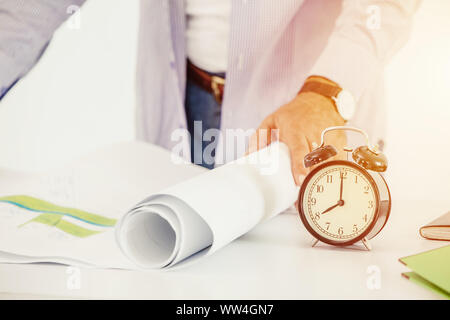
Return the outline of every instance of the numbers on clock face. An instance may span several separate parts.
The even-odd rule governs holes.
[[[368,178],[357,168],[343,164],[327,166],[316,172],[312,178],[307,182],[303,196],[303,211],[310,227],[318,234],[327,239],[338,242],[347,242],[361,235],[370,225],[374,218],[376,210],[376,196],[374,188]]]

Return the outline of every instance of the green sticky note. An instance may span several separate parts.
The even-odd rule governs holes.
[[[417,283],[422,279],[430,283],[442,290],[448,295],[450,292],[450,245],[410,256],[398,259],[404,264],[413,271],[415,275],[413,281]],[[421,278],[421,279],[417,278],[416,275]],[[421,284],[423,285],[423,280]]]
[[[416,283],[416,284],[434,292],[439,294],[448,299],[450,299],[450,294],[446,292],[437,286],[423,278],[413,272],[405,272],[407,273],[402,273],[403,276],[412,282]]]

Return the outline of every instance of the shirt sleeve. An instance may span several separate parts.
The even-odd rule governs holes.
[[[408,39],[412,23],[412,16],[419,6],[420,0],[344,0],[342,4],[342,12],[336,22],[335,28],[330,37],[329,42],[311,70],[311,75],[318,75],[326,77],[336,82],[342,87],[351,92],[358,102],[365,89],[371,86],[386,63]]]
[[[74,12],[74,8],[82,5],[85,0],[0,0],[0,99],[17,80],[29,71],[39,58],[46,45],[50,40],[54,32],[60,25],[64,21]]]

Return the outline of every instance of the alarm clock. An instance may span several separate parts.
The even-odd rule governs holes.
[[[387,184],[382,174],[387,168],[387,159],[377,146],[370,146],[368,135],[362,130],[354,127],[342,126],[326,128],[321,134],[321,144],[304,157],[304,165],[308,168],[316,166],[306,177],[300,189],[298,201],[298,209],[301,220],[308,231],[314,238],[313,247],[320,241],[335,246],[349,246],[361,240],[367,250],[371,250],[369,240],[376,236],[384,227],[390,215],[391,203],[391,195]],[[326,133],[336,130],[345,130],[357,132],[365,137],[366,144],[353,149],[347,147],[343,148],[347,153],[347,160],[331,160],[338,152],[334,146],[323,144]],[[351,152],[353,162],[348,160]]]

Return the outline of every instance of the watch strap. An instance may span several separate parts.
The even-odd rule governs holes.
[[[331,100],[332,103],[337,113],[339,113],[346,123],[347,119],[342,116],[339,109],[338,104],[336,99],[341,91],[344,91],[338,84],[331,80],[324,77],[313,75],[307,78],[299,92],[299,93],[309,92],[313,92],[318,94]]]
[[[341,91],[342,91],[342,88],[337,85],[333,85],[323,82],[315,80],[310,80],[305,82],[299,93],[306,92],[314,92],[329,98],[336,98]]]

